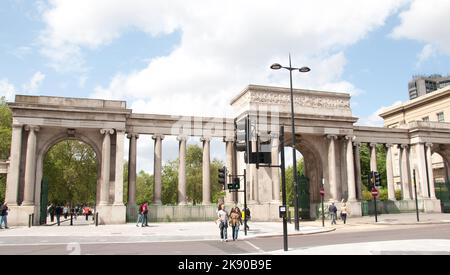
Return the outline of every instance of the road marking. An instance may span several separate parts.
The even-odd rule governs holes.
[[[244,242],[248,244],[259,252],[262,253],[266,252],[265,251],[255,245],[248,241],[246,241]]]

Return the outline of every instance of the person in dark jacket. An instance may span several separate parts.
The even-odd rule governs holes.
[[[4,228],[7,229],[9,228],[7,224],[7,218],[9,209],[6,202],[4,204],[0,206],[0,229],[3,229],[3,223],[5,226]]]
[[[57,225],[60,226],[60,220],[62,214],[63,216],[63,207],[59,206],[57,206],[55,212],[57,221]]]
[[[336,225],[337,213],[337,207],[336,207],[334,202],[332,202],[332,203],[329,207],[329,212],[331,216],[332,221],[331,224],[334,225],[332,224]]]

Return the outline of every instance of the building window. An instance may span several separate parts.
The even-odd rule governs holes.
[[[437,118],[438,122],[445,122],[444,113],[442,112],[438,113],[437,114]]]
[[[427,122],[431,121],[430,120],[428,115],[427,117],[423,117],[422,120],[422,121]]]

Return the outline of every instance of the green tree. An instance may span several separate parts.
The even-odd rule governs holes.
[[[366,144],[362,144],[360,149],[361,163],[361,172],[363,187],[364,190],[369,190],[368,177],[371,171],[370,166],[370,147]],[[387,184],[386,163],[386,151],[383,144],[378,145],[376,150],[377,154],[377,169],[380,174],[382,186],[386,188]]]
[[[44,176],[47,180],[49,184],[48,189],[48,201],[54,203],[63,204],[67,203],[72,204],[82,204],[86,203],[92,205],[96,204],[97,172],[97,162],[94,150],[89,146],[81,142],[72,140],[67,140],[57,144],[50,149],[47,153],[44,160]]]
[[[295,192],[293,174],[293,166],[288,166],[286,169],[286,191],[287,203],[291,206],[295,205],[294,204],[294,196]],[[298,179],[304,172],[304,160],[302,157],[301,159],[297,161],[297,171]]]
[[[188,202],[195,204],[202,203],[202,149],[197,145],[188,145],[186,153],[186,178],[187,184],[186,188]],[[179,160],[177,159],[164,165],[162,169],[162,203],[165,204],[173,205],[177,204],[178,198],[178,174]],[[225,195],[222,189],[222,186],[217,183],[218,175],[218,169],[224,165],[220,160],[213,160],[210,166],[211,194],[212,202],[216,202]]]
[[[10,152],[11,136],[12,119],[12,115],[11,111],[7,105],[4,97],[1,97],[0,100],[0,160],[8,160]],[[6,183],[6,175],[0,175],[0,202],[3,202],[5,197]]]
[[[140,171],[136,179],[136,202],[138,205],[144,203],[144,202],[151,203],[153,200],[153,194],[154,180],[153,175],[148,174],[144,171]]]
[[[12,113],[10,109],[7,105],[4,97],[1,97],[0,100],[0,160],[5,160],[9,158],[11,141],[11,137],[12,131],[11,133],[12,125]]]

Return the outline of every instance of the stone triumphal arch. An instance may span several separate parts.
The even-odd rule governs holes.
[[[95,150],[99,164],[96,210],[103,224],[124,223],[136,213],[136,158],[139,135],[152,135],[154,142],[154,197],[151,213],[153,220],[158,221],[168,217],[172,220],[188,219],[193,215],[211,218],[215,216],[215,205],[211,204],[211,184],[209,175],[211,139],[223,139],[228,170],[235,174],[247,170],[247,200],[252,210],[252,219],[265,221],[278,220],[278,208],[280,204],[280,173],[277,168],[259,168],[244,163],[243,153],[234,151],[235,133],[235,120],[249,115],[256,124],[257,131],[271,134],[272,164],[279,164],[279,125],[290,125],[290,89],[250,85],[230,101],[237,114],[231,118],[189,117],[149,114],[137,114],[126,108],[126,102],[120,101],[18,95],[9,105],[13,113],[13,125],[10,161],[1,167],[8,172],[6,200],[11,209],[9,220],[11,224],[26,224],[30,214],[35,214],[35,224],[39,221],[40,198],[43,160],[46,153],[54,144],[66,139],[76,139],[88,144]],[[413,169],[417,172],[420,206],[423,211],[440,213],[440,204],[435,195],[433,183],[433,170],[430,161],[432,153],[436,152],[450,160],[450,126],[444,123],[414,122],[400,129],[354,126],[358,119],[352,115],[349,94],[304,90],[295,90],[295,118],[297,141],[296,148],[305,158],[305,174],[310,180],[310,216],[315,217],[320,198],[319,192],[321,184],[325,185],[325,199],[340,202],[345,199],[351,205],[353,215],[361,215],[362,184],[360,158],[360,144],[365,143],[371,146],[371,170],[377,170],[376,145],[384,145],[387,155],[386,163],[389,199],[395,205],[406,210],[414,207],[411,178]],[[161,176],[163,143],[165,136],[176,136],[179,144],[178,206],[161,206]],[[186,198],[186,141],[191,138],[199,138],[203,146],[203,205],[196,208],[194,213]],[[392,152],[394,148],[400,152],[399,164],[403,184],[402,201],[396,201],[393,179],[393,161]],[[124,140],[129,139],[129,150],[128,205],[123,204],[123,176]],[[225,200],[226,204],[243,203],[243,194],[226,194]],[[291,134],[290,127],[286,127],[286,142],[290,147]]]

